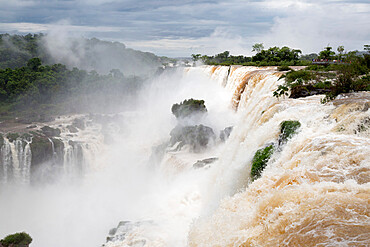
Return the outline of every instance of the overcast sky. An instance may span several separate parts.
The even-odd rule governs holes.
[[[110,0],[0,0],[0,33],[40,33],[55,32],[87,37],[94,37],[107,40],[124,42],[128,47],[173,57],[189,56],[193,53],[198,53],[211,55],[228,50],[235,55],[251,55],[252,45],[257,42],[262,42],[265,47],[286,45],[293,48],[300,48],[304,53],[317,52],[329,44],[335,48],[339,45],[344,45],[346,50],[363,50],[363,44],[370,44],[370,0],[267,0],[263,1],[243,0],[127,0],[116,1]]]

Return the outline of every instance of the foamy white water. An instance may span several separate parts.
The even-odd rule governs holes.
[[[125,225],[124,238],[108,242],[104,246],[326,246],[369,246],[369,189],[370,142],[369,137],[370,93],[358,93],[324,105],[320,103],[321,95],[298,99],[274,98],[272,93],[283,80],[278,80],[282,74],[273,68],[208,66],[202,66],[162,75],[142,92],[142,103],[136,112],[126,113],[124,123],[114,137],[114,142],[107,146],[99,141],[100,133],[87,130],[81,140],[90,140],[100,145],[88,147],[90,156],[84,154],[93,168],[78,185],[58,184],[44,188],[9,191],[2,192],[1,201],[4,209],[0,213],[0,221],[8,224],[0,224],[0,233],[4,235],[12,232],[25,230],[33,236],[35,246],[98,246],[103,244],[109,229],[115,227],[119,221],[127,220],[133,223]],[[179,151],[168,149],[160,163],[156,164],[150,159],[152,147],[168,141],[170,131],[177,123],[170,110],[172,105],[189,98],[204,99],[208,110],[207,116],[201,120],[202,124],[212,127],[216,135],[225,127],[234,126],[229,139],[224,143],[217,138],[204,152],[192,153],[185,147]],[[280,132],[280,123],[286,120],[298,120],[301,124],[300,131],[274,154],[259,179],[251,183],[250,176],[251,162],[255,151],[271,143],[276,143]],[[194,169],[193,165],[196,161],[214,157],[219,159],[207,168]],[[20,205],[28,205],[22,212]],[[62,134],[65,143],[69,137]]]

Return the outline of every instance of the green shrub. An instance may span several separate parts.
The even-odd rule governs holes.
[[[292,70],[289,66],[285,65],[282,65],[278,67],[277,70],[280,71],[287,71]]]
[[[175,118],[184,118],[188,117],[193,114],[199,113],[203,113],[207,112],[207,111],[204,100],[196,100],[191,98],[191,99],[184,100],[184,101],[179,104],[174,104],[171,109],[172,113],[177,117]]]
[[[27,247],[32,241],[32,239],[29,234],[28,234],[24,232],[20,232],[22,233],[17,233],[6,236],[3,240],[0,240],[0,243],[5,247]]]
[[[283,121],[280,125],[280,131],[281,133],[279,137],[279,145],[287,142],[287,140],[291,138],[294,134],[296,134],[298,129],[301,125],[299,121],[294,120],[291,120],[287,121]]]
[[[313,85],[315,88],[322,89],[330,89],[332,85],[330,81],[322,81],[318,82]]]
[[[286,81],[287,83],[291,83],[297,80],[306,81],[313,80],[315,78],[314,74],[309,71],[303,70],[300,70],[296,71],[292,71],[287,73],[286,76]]]
[[[274,146],[272,145],[267,146],[267,147],[257,150],[254,156],[252,161],[251,174],[252,181],[260,177],[263,170],[266,167],[267,163],[269,160],[274,151]]]

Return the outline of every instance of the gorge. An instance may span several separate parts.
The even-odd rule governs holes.
[[[167,246],[369,246],[369,225],[370,105],[370,92],[363,92],[344,94],[324,104],[320,102],[324,95],[315,95],[302,98],[274,97],[273,92],[284,83],[283,73],[274,67],[228,66],[201,66],[173,70],[160,74],[141,90],[135,109],[114,115],[91,115],[61,116],[52,122],[23,126],[21,130],[5,129],[0,139],[0,160],[1,204],[0,221],[9,223],[0,233],[5,235],[10,231],[27,230],[33,237],[36,246]],[[205,126],[212,129],[214,137],[208,139],[201,150],[194,149],[188,142],[170,141],[170,132],[179,124],[171,114],[171,105],[190,98],[203,99],[208,110],[203,117],[186,119],[183,126]],[[252,179],[251,174],[252,165],[256,152],[267,147],[273,147],[260,176]],[[282,125],[286,121],[299,121],[299,127],[282,142]],[[23,210],[11,210],[17,206]]]

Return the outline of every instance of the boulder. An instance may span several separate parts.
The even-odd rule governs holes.
[[[180,142],[179,148],[185,145],[189,145],[191,147],[191,151],[198,152],[206,148],[210,141],[212,141],[215,139],[215,135],[213,131],[210,127],[202,125],[189,126],[185,126],[177,125],[170,133],[171,138],[170,141],[170,145],[172,146],[176,143]]]
[[[45,126],[41,128],[42,133],[48,137],[59,137],[61,133],[61,130],[57,128],[53,128],[48,126]]]
[[[86,126],[85,127],[85,122],[83,118],[75,118],[73,121],[72,126],[73,126],[81,130],[84,130]]]
[[[78,131],[78,130],[75,126],[71,125],[70,125],[66,126],[66,127],[70,133],[77,133]]]
[[[220,131],[220,136],[219,136],[221,140],[221,141],[225,142],[229,137],[233,129],[233,126],[229,126],[231,127],[226,127],[225,129]]]
[[[211,157],[213,158],[202,159],[204,160],[199,160],[195,163],[193,164],[193,168],[197,169],[200,168],[207,167],[205,166],[209,167],[209,165],[213,163],[219,159],[216,157]]]

